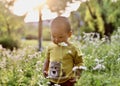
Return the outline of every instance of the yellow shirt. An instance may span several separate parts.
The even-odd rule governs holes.
[[[49,78],[51,82],[58,83],[62,83],[68,80],[73,77],[74,77],[74,72],[72,70],[74,66],[81,66],[83,62],[82,58],[82,54],[81,51],[79,51],[76,47],[71,44],[70,44],[67,46],[59,46],[55,44],[51,44],[50,47],[49,45],[46,53],[46,56],[49,60],[50,61],[49,65],[48,74],[48,78]]]

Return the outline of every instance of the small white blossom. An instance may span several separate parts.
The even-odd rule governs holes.
[[[56,86],[60,86],[62,85],[56,84],[53,85]]]
[[[102,70],[100,69],[105,69],[105,66],[101,64],[97,64],[93,69],[94,70],[100,70],[98,69]]]
[[[117,61],[120,61],[120,58],[118,58]]]
[[[48,76],[46,77],[47,79],[52,78],[52,76]]]
[[[20,69],[17,71],[23,73],[23,71],[24,70]]]
[[[47,82],[48,85],[52,83],[48,82]]]
[[[72,52],[73,51],[69,50],[68,53],[71,54]]]
[[[87,70],[87,67],[83,66],[80,66],[79,69]]]
[[[6,62],[6,58],[3,58],[1,62],[0,63],[0,68],[5,68],[7,63]]]
[[[58,45],[66,47],[67,45],[68,47],[68,44],[64,42],[59,43]]]
[[[39,65],[41,64],[41,61],[37,61],[36,64]]]
[[[110,0],[113,2],[117,2],[117,0]]]
[[[95,61],[95,62],[100,63],[104,61],[105,60],[100,60],[96,58]]]
[[[75,71],[80,68],[77,66],[75,66],[75,68],[74,66],[72,70]]]
[[[3,48],[1,44],[0,46],[0,50],[4,49]]]
[[[80,0],[83,2],[90,1],[88,0]]]

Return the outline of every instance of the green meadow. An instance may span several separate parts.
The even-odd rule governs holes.
[[[104,38],[100,39],[99,37],[94,38],[91,34],[93,34],[94,33],[88,34],[84,34],[83,38],[79,40],[78,41],[75,37],[71,38],[71,41],[78,47],[82,50],[83,54],[84,66],[83,71],[80,78],[76,84],[76,86],[120,86],[120,62],[120,33],[119,30],[116,34],[112,35],[111,40],[107,40]],[[45,49],[49,42],[43,42],[44,47],[42,52],[38,51],[37,50],[36,45],[37,47],[37,41],[33,40],[25,40],[21,42],[23,47],[22,47],[18,49],[15,49],[12,51],[8,49],[2,48],[2,46],[0,46],[0,86],[47,86],[48,81],[47,79],[43,77],[42,70],[43,63],[45,58]]]

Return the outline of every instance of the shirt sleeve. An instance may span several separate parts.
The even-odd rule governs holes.
[[[45,57],[46,59],[50,59],[50,49],[48,45],[46,48],[45,55]]]
[[[74,58],[73,56],[74,66],[82,66],[83,64],[83,57],[82,53],[80,49],[75,47],[75,53],[74,56],[75,54]]]

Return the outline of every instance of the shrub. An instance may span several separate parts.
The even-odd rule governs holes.
[[[4,47],[2,48],[6,48],[12,50],[15,48],[18,48],[19,47],[19,43],[18,40],[17,40],[14,38],[6,36],[0,38],[0,44]]]

